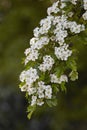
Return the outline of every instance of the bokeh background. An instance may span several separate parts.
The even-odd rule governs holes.
[[[62,92],[58,94],[58,103],[57,107],[52,108],[40,109],[36,111],[31,120],[28,120],[27,117],[26,108],[28,104],[26,102],[24,93],[21,93],[19,87],[18,88],[19,82],[19,75],[23,69],[23,64],[21,64],[22,59],[24,56],[24,51],[28,46],[29,48],[29,39],[32,38],[33,34],[33,29],[37,26],[39,22],[42,18],[46,17],[46,8],[51,5],[52,0],[0,0],[0,130],[87,130],[87,44],[85,40],[84,44],[82,44],[83,40],[77,40],[76,42],[76,46],[78,50],[78,62],[79,80],[73,83],[71,81],[67,86],[67,93]]]

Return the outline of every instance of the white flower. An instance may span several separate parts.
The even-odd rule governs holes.
[[[40,98],[44,98],[44,87],[43,86],[39,86],[37,90],[38,97]]]
[[[50,74],[51,79],[51,83],[58,83],[59,82],[57,76],[54,74]]]
[[[45,36],[41,37],[41,38],[37,40],[35,44],[31,45],[32,50],[36,50],[37,49],[38,50],[42,48],[43,46],[48,44],[49,42],[49,38],[46,36]]]
[[[22,71],[20,75],[20,81],[22,82],[26,81],[25,80],[26,71]]]
[[[87,20],[87,10],[82,16],[84,20]]]
[[[68,49],[68,45],[67,44],[63,44],[65,45],[59,47],[55,47],[55,53],[56,57],[60,60],[62,60],[66,61],[67,60],[70,55],[71,57],[72,51]]]
[[[27,91],[27,85],[24,85],[20,87],[21,91],[23,92]]]
[[[87,10],[87,0],[83,0],[84,4],[84,10]]]
[[[39,88],[41,86],[44,90],[44,84],[46,84],[42,81],[40,81],[38,82]]]
[[[37,89],[37,93],[39,98],[44,98],[44,94],[45,86],[43,81],[39,81],[41,82],[38,82],[39,87]]]
[[[78,25],[75,21],[73,22],[68,22],[68,28],[69,28],[71,32],[76,34],[81,32],[82,30],[83,32],[83,26],[85,28],[83,24],[82,25],[80,24]]]
[[[30,48],[26,51],[28,51],[27,54],[27,56],[25,60],[25,65],[30,61],[36,61],[34,60],[38,59],[39,55],[38,50],[37,50]],[[29,54],[28,55],[28,53],[29,53]]]
[[[37,101],[37,96],[32,96],[31,102],[31,106],[36,105]]]
[[[63,82],[68,82],[68,77],[66,75],[62,75],[58,78],[55,74],[52,74],[50,75],[51,79],[51,83],[56,83],[61,84]]]
[[[49,55],[47,55],[43,57],[43,62],[44,63],[40,64],[39,69],[43,72],[48,71],[46,70],[50,71],[54,63],[54,59]]]
[[[51,99],[52,97],[52,89],[50,85],[46,85],[48,86],[45,86],[45,98],[47,99]]]
[[[40,31],[39,27],[36,27],[33,31],[35,37],[39,37],[40,35]]]
[[[51,19],[50,21],[49,17],[46,18],[42,19],[40,22],[40,26],[43,26],[43,28],[47,29],[48,31],[51,26]]]
[[[26,83],[30,83],[28,84],[35,82],[39,77],[37,73],[37,70],[32,68],[32,66],[30,69],[26,71]]]
[[[61,3],[60,9],[61,8],[62,10],[65,6],[66,8],[66,3]]]
[[[32,84],[33,83],[40,77],[37,75],[37,70],[32,68],[32,66],[30,69],[22,72],[20,76],[20,81],[23,82],[25,81],[26,83],[27,86],[28,84],[29,88]]]
[[[43,57],[43,59],[44,63],[53,64],[54,64],[54,59],[49,55],[47,55]]]
[[[70,0],[71,3],[75,5],[77,4],[77,0]]]
[[[54,18],[53,16],[47,16],[47,18],[42,19],[40,22],[40,26],[41,26],[39,30],[40,35],[41,34],[45,34],[48,33],[48,32],[51,27],[52,22]]]
[[[66,37],[68,36],[68,34],[67,29],[66,31],[68,20],[67,22],[67,17],[64,15],[60,16],[57,16],[54,18],[53,25],[55,25],[55,29],[53,31],[55,38],[55,40],[59,42],[59,44],[64,42]]]
[[[56,13],[60,11],[60,8],[59,10],[58,5],[59,1],[58,1],[54,3],[53,4],[53,5],[47,9],[47,14],[50,15],[52,14],[50,13]]]
[[[37,88],[33,87],[28,86],[27,91],[29,95],[31,95],[35,93],[36,93],[36,89]]]
[[[36,45],[34,44],[40,39],[37,37],[38,38],[34,37],[30,39],[30,43],[31,47],[32,45]]]
[[[59,79],[59,83],[61,84],[63,82],[68,82],[68,79],[66,75],[61,75]]]
[[[44,98],[44,93],[43,92],[39,92],[38,90],[37,95],[38,93],[38,98],[41,98],[39,99]]]
[[[69,12],[68,15],[70,17],[71,17],[75,14],[73,12]]]
[[[62,31],[64,30],[57,31],[56,29],[56,41],[60,42],[58,43],[61,44],[59,43],[64,43],[64,38],[66,38],[68,34],[66,30]],[[55,33],[55,32],[54,31],[54,33]]]
[[[45,102],[39,99],[37,101],[37,105],[40,106],[42,106],[44,103]]]
[[[51,99],[52,95],[52,89],[50,85],[45,85],[43,81],[39,81],[41,82],[38,82],[39,87],[38,88],[38,97],[41,99],[46,98],[47,99]]]

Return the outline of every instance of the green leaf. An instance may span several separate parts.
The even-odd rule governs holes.
[[[30,118],[31,120],[31,117],[36,108],[36,105],[32,106],[28,106],[27,110],[28,114],[27,116],[29,120]]]
[[[65,68],[66,68],[64,63],[60,63],[62,64],[58,64],[60,65],[54,69],[56,70],[54,70],[56,75],[58,76],[56,77],[60,77],[64,72]]]
[[[46,101],[49,107],[56,106],[57,104],[57,99],[53,98],[55,99],[47,100]]]
[[[55,93],[59,92],[59,88],[58,84],[52,84],[52,88],[54,93]]]
[[[67,67],[68,67],[74,71],[78,70],[77,69],[77,65],[75,59],[74,60],[71,56],[71,58],[69,58],[67,62],[65,63],[67,63]]]
[[[31,120],[31,117],[33,113],[33,112],[32,110],[30,113],[29,112],[27,116],[29,120],[30,118]]]
[[[66,89],[65,82],[62,82],[61,85],[61,90],[66,92]]]
[[[76,81],[74,80],[78,79],[78,72],[76,71],[71,71],[71,74],[70,72],[69,76],[72,81]]]
[[[26,95],[25,96],[27,100],[29,96],[29,95],[26,91]]]

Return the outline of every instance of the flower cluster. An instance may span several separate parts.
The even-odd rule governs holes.
[[[70,46],[71,38],[76,35],[85,30],[85,25],[82,23],[76,21],[72,18],[74,14],[71,9],[70,12],[66,13],[67,2],[71,2],[69,3],[72,4],[76,5],[78,1],[79,0],[70,0],[72,1],[66,0],[59,0],[52,5],[52,6],[47,9],[47,12],[48,16],[40,21],[40,25],[41,26],[37,27],[33,30],[34,36],[30,41],[30,47],[25,50],[25,56],[26,56],[24,61],[26,69],[20,74],[20,81],[22,82],[20,86],[21,90],[21,91],[25,91],[29,100],[29,106],[31,107],[38,106],[36,105],[41,106],[47,102],[49,104],[50,100],[52,104],[52,99],[55,99],[55,90],[57,90],[57,87],[63,83],[69,82],[68,81],[69,76],[72,80],[74,74],[74,79],[78,78],[77,74],[77,70],[75,65],[75,61],[72,62],[72,64],[71,68],[70,68],[71,62],[73,59],[73,51],[71,47]],[[87,19],[87,1],[83,0],[84,6],[84,10],[86,10],[86,11],[82,16],[86,21]],[[71,70],[71,72],[66,70],[70,69]]]
[[[67,44],[63,44],[65,45],[59,47],[55,47],[55,54],[57,58],[65,61],[67,60],[70,55],[71,57],[72,51],[68,49],[68,45]]]
[[[39,77],[37,73],[37,70],[32,68],[31,66],[31,68],[27,70],[22,72],[20,76],[20,81],[22,82],[26,82],[26,87],[28,86],[31,87],[33,82],[35,82]],[[27,89],[28,88],[26,88],[26,89]]]
[[[48,69],[50,71],[54,63],[54,59],[50,57],[52,56],[49,55],[47,55],[43,57],[43,62],[44,63],[40,64],[39,68],[42,72],[46,72]]]
[[[35,105],[42,106],[44,103],[44,101],[42,100],[47,99],[51,99],[52,95],[52,89],[50,85],[45,85],[43,81],[39,81],[41,82],[38,82],[38,88],[33,92],[35,93],[31,93],[35,95],[32,95],[31,106]]]
[[[50,74],[51,79],[51,83],[56,83],[61,84],[63,82],[68,82],[68,77],[65,75],[61,75],[61,77],[59,78],[54,74]]]

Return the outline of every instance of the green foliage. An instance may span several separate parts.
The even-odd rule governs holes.
[[[67,92],[66,91],[66,89],[65,82],[62,82],[61,85],[61,91]]]
[[[27,110],[28,114],[27,116],[29,120],[30,119],[32,115],[36,108],[36,106],[28,106]]]
[[[69,75],[71,80],[74,81],[77,79],[78,79],[78,72],[74,71],[72,71]]]
[[[50,100],[51,99],[47,100],[46,101],[46,102],[50,108],[51,107],[56,106],[58,101],[56,98],[57,97],[54,98]]]

